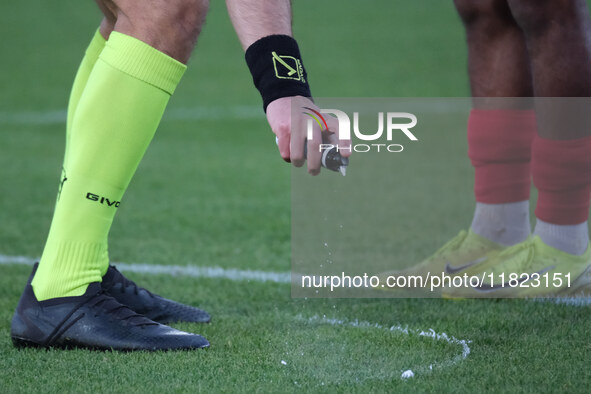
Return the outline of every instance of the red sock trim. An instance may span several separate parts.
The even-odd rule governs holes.
[[[578,224],[586,221],[589,215],[589,211],[591,192],[591,136],[573,140],[552,140],[536,137],[533,144],[532,153],[532,171],[534,183],[538,190],[538,199],[535,213],[536,217],[548,223],[564,225]]]
[[[468,124],[468,154],[475,169],[475,177],[474,190],[476,201],[491,204],[507,203],[528,200],[530,195],[531,181],[531,170],[530,166],[531,152],[531,144],[536,133],[535,114],[533,110],[475,110],[471,112]]]

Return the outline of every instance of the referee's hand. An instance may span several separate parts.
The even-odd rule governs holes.
[[[314,113],[310,110],[321,111],[309,98],[300,96],[280,98],[270,103],[267,108],[267,119],[272,130],[277,137],[279,153],[286,162],[290,162],[296,167],[302,167],[307,158],[308,172],[312,175],[319,174],[321,166],[321,144],[331,144],[343,149],[339,151],[344,158],[351,155],[351,140],[340,140],[338,136],[338,123],[335,117],[328,115],[322,115],[322,129],[316,120],[311,122],[313,129],[313,138],[308,140],[308,119],[312,120],[311,116],[305,113]],[[329,129],[325,129],[324,120]],[[307,142],[306,150],[304,147]]]

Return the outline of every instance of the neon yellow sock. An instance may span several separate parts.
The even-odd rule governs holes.
[[[89,283],[100,282],[108,267],[107,237],[115,214],[121,202],[124,192],[153,136],[169,99],[187,67],[135,38],[113,31],[89,76],[73,116],[67,161],[65,171],[67,179],[62,185],[48,237],[36,275],[32,283],[38,301],[59,297],[83,295]]]
[[[76,74],[70,95],[67,112],[66,133],[65,149],[60,180],[60,185],[59,189],[61,192],[61,185],[65,182],[66,176],[65,169],[67,165],[73,117],[83,91],[87,83],[90,74],[97,60],[105,45],[106,41],[97,29],[87,49]]]
[[[97,29],[86,51],[75,77],[69,99],[67,114],[66,133],[66,142],[63,167],[66,167],[68,159],[69,145],[74,115],[82,94],[87,83],[89,76],[105,45],[106,41]]]

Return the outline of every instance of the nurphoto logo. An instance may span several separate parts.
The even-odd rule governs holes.
[[[353,112],[353,133],[356,138],[361,141],[367,141],[367,143],[353,143],[347,146],[336,146],[337,150],[345,150],[363,153],[372,151],[377,152],[384,151],[394,153],[402,152],[404,148],[400,143],[392,143],[395,136],[401,133],[411,141],[418,141],[418,138],[409,130],[417,125],[418,121],[414,114],[405,112],[378,112],[377,116],[378,120],[378,124],[377,131],[373,132],[362,131],[360,127],[359,112]],[[311,112],[304,112],[311,117],[307,123],[307,139],[313,139],[313,123],[314,121],[319,125],[321,130],[328,130],[328,126],[325,118],[322,114],[329,114],[333,116],[337,119],[339,126],[339,139],[344,140],[351,140],[351,121],[349,116],[343,111],[335,109],[321,109],[319,111],[306,107]],[[319,151],[335,148],[334,144],[320,144]]]

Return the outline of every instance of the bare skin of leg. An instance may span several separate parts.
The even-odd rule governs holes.
[[[507,0],[513,16],[524,33],[529,54],[534,84],[535,97],[561,97],[566,99],[536,99],[536,104],[538,123],[538,132],[541,137],[549,139],[563,140],[580,138],[591,135],[591,117],[589,111],[591,100],[582,97],[591,97],[591,21],[588,8],[585,0]]]
[[[100,26],[100,34],[107,39],[113,30],[136,38],[179,61],[185,64],[187,63],[203,26],[209,5],[209,0],[153,0],[140,2],[132,0],[96,0],[99,7],[105,16]]]
[[[465,26],[468,48],[468,67],[472,96],[476,98],[474,102],[476,108],[485,109],[490,105],[498,109],[499,100],[490,101],[477,98],[498,97],[533,97],[532,80],[524,34],[513,17],[506,0],[454,0],[456,8]],[[517,100],[518,104],[513,104],[509,101],[504,100],[508,106],[514,105],[519,106],[524,102],[529,102],[529,100]]]

